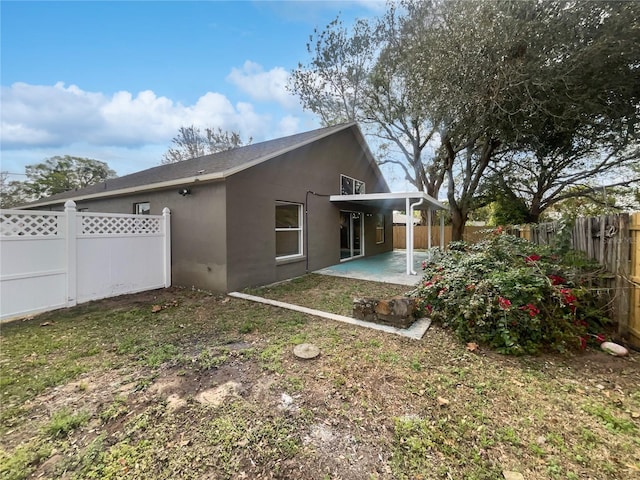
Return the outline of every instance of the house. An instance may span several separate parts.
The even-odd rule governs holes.
[[[31,203],[23,208],[61,210],[66,200],[75,200],[78,210],[112,213],[160,214],[165,206],[171,210],[172,284],[223,292],[280,281],[358,257],[374,255],[392,250],[392,210],[400,208],[409,210],[410,200],[416,199],[423,208],[443,208],[437,201],[423,193],[391,194],[357,124],[351,123],[311,131],[242,147],[177,163],[159,166],[114,179],[79,190],[66,192]]]

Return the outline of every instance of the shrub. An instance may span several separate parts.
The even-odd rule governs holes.
[[[496,233],[474,246],[457,241],[448,251],[433,250],[431,260],[423,263],[424,277],[413,293],[422,312],[452,329],[461,340],[481,342],[501,352],[511,354],[534,353],[550,349],[562,351],[585,348],[588,339],[605,340],[601,333],[606,318],[598,299],[585,284],[598,273],[599,267],[575,252],[561,254],[547,246],[537,245],[510,235]]]

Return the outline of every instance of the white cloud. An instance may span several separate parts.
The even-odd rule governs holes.
[[[66,87],[62,82],[52,86],[34,85],[16,83],[8,87],[1,87],[0,98],[2,104],[0,142],[3,150],[39,147],[63,147],[67,145],[82,143],[99,146],[139,147],[151,144],[168,144],[182,125],[211,126],[240,132],[244,136],[260,141],[277,135],[271,113],[258,113],[252,104],[243,102],[232,104],[228,98],[220,93],[208,92],[191,105],[185,105],[147,90],[134,95],[130,92],[120,91],[110,96],[97,92],[87,92],[74,85]]]
[[[247,59],[241,69],[233,67],[231,73],[227,76],[227,80],[247,94],[254,100],[263,102],[270,101],[276,102],[286,109],[290,110],[298,107],[298,100],[285,89],[289,78],[289,74],[283,67],[275,67],[268,71],[264,71],[262,66]]]
[[[60,82],[54,85],[35,85],[20,83],[0,87],[0,162],[0,170],[21,174],[25,165],[37,163],[48,157],[65,154],[104,160],[121,175],[158,165],[162,155],[181,126],[218,127],[239,132],[244,139],[252,138],[254,143],[318,127],[317,123],[310,115],[299,112],[285,113],[277,104],[260,111],[256,110],[257,101],[280,99],[279,104],[287,104],[282,77],[278,81],[278,68],[264,73],[257,64],[245,65],[242,76],[247,87],[266,81],[268,93],[253,98],[255,103],[243,102],[232,103],[223,93],[208,92],[199,97],[193,104],[186,105],[148,90],[134,94],[124,90],[109,95],[99,92],[85,91],[75,85],[68,86]]]

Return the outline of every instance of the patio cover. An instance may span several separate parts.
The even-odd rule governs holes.
[[[330,195],[330,201],[335,203],[353,207],[360,205],[375,207],[380,209],[393,210],[404,210],[406,213],[406,273],[409,275],[416,275],[413,266],[414,236],[412,219],[414,210],[426,210],[428,217],[428,246],[431,247],[431,212],[434,210],[446,210],[445,206],[437,200],[423,192],[401,192],[397,193],[383,193],[340,195]],[[444,249],[444,217],[441,217],[440,226],[440,247]]]

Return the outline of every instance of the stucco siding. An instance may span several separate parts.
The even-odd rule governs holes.
[[[378,176],[366,157],[364,152],[350,131],[344,131],[337,134],[234,175],[227,179],[227,208],[228,288],[234,289],[257,285],[262,285],[293,277],[340,262],[340,209],[329,201],[328,195],[340,193],[340,174],[344,174],[365,182],[367,193],[385,192]],[[306,213],[304,220],[304,256],[296,260],[277,261],[275,257],[276,244],[275,225],[275,206],[278,201],[301,203]],[[375,215],[365,216],[365,251],[367,255],[392,250],[391,227],[391,215],[387,219],[386,242],[378,246],[375,241]],[[377,210],[366,210],[373,214]]]
[[[95,212],[116,213],[134,213],[134,203],[149,202],[152,215],[161,215],[163,207],[169,207],[171,212],[172,272],[172,284],[223,292],[227,291],[226,232],[225,212],[226,208],[225,182],[218,182],[190,186],[191,194],[182,197],[176,188],[117,197],[79,201],[76,208]],[[63,208],[59,204],[56,209]]]

